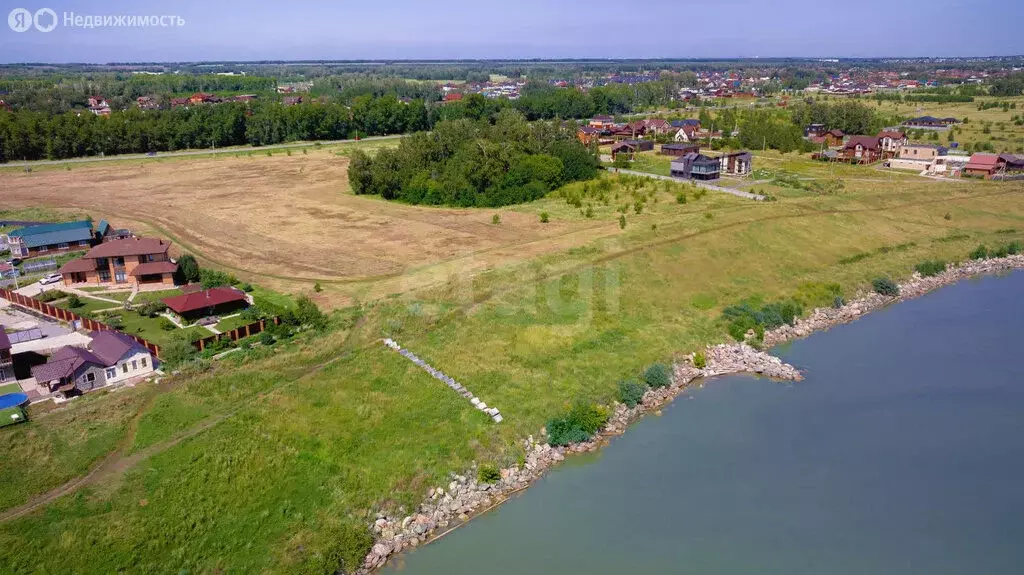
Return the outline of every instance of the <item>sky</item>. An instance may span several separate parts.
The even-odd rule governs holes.
[[[606,58],[671,58],[996,56],[1024,54],[1024,36],[1019,25],[1024,18],[1024,2],[1000,0],[930,0],[923,2],[893,2],[889,0],[860,0],[848,3],[813,0],[710,0],[700,3],[656,0],[628,3],[610,0],[507,0],[499,2],[459,0],[304,0],[291,2],[248,0],[177,0],[173,2],[136,1],[0,0],[0,63],[33,62],[65,63],[154,62],[265,60]],[[71,14],[78,16],[179,16],[184,26],[82,28],[63,24]],[[9,17],[17,7],[33,13],[47,7],[57,15],[57,26],[49,32],[12,30]],[[41,23],[45,29],[48,19],[44,12]]]

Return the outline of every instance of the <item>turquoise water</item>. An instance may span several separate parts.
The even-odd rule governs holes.
[[[715,574],[1016,574],[1024,572],[1024,302],[1024,272],[1005,277],[972,279],[774,351],[806,372],[806,381],[788,385],[740,376],[719,379],[676,400],[660,417],[646,417],[594,457],[564,464],[514,500],[439,541],[402,557],[387,572],[420,575],[465,573],[534,574],[710,573]]]

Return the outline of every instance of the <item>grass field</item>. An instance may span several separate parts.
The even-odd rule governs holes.
[[[644,367],[728,338],[718,317],[723,307],[744,299],[771,300],[837,281],[849,298],[878,275],[905,276],[924,258],[963,259],[978,243],[993,245],[1024,238],[1024,182],[936,181],[879,172],[872,167],[830,166],[772,153],[759,155],[756,165],[818,179],[843,178],[844,189],[830,195],[780,187],[777,202],[753,202],[713,192],[680,205],[672,192],[645,184],[641,214],[631,206],[638,194],[612,184],[604,202],[587,197],[592,216],[568,202],[582,183],[530,205],[483,211],[414,208],[346,194],[343,158],[304,156],[187,162],[169,173],[99,170],[89,178],[108,181],[73,200],[88,210],[128,210],[127,190],[135,188],[136,217],[212,251],[220,245],[235,267],[309,275],[340,266],[323,284],[326,301],[342,296],[363,301],[358,322],[321,333],[304,333],[292,342],[237,352],[206,371],[191,371],[152,386],[88,398],[4,431],[0,477],[6,480],[0,508],[11,510],[93,467],[97,478],[21,517],[0,517],[0,562],[14,572],[249,572],[328,573],[358,561],[365,550],[365,527],[377,510],[409,513],[427,490],[478,460],[511,465],[521,456],[519,441],[576,400],[610,402],[620,379],[636,376]],[[462,382],[506,417],[498,425],[378,340],[389,336]],[[43,184],[0,175],[19,203],[31,201],[28,193],[69,185],[59,179]],[[386,273],[363,277],[358,290],[342,282],[343,274],[377,265]],[[227,238],[255,238],[263,241],[238,247]],[[404,272],[389,277],[384,259]],[[539,223],[539,212],[548,212],[551,223]],[[627,226],[617,225],[624,204]],[[188,209],[174,203],[192,199]]]
[[[866,98],[861,101],[887,114],[897,113],[903,116],[915,117],[929,115],[937,117],[955,117],[961,120],[967,118],[968,122],[955,127],[955,141],[965,144],[974,144],[985,141],[991,142],[997,152],[1024,153],[1024,126],[1015,124],[1014,117],[1024,115],[1024,97],[1011,98],[979,97],[972,103],[913,103],[877,102]],[[929,131],[925,130],[923,137],[914,139],[918,143],[934,143],[948,145],[948,131],[936,131],[937,138],[931,139]],[[997,101],[1015,103],[1017,107],[1004,112],[1001,108],[992,108],[985,110],[978,110],[978,104]]]

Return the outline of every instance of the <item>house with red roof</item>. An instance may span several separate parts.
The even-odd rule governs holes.
[[[188,321],[193,321],[204,317],[228,314],[244,309],[251,304],[248,294],[236,288],[227,286],[222,286],[200,291],[193,291],[181,295],[163,299],[163,303],[176,314]]]
[[[842,149],[841,156],[848,161],[855,163],[873,163],[881,159],[883,152],[879,138],[871,136],[858,135],[856,136],[851,136]]]
[[[882,158],[892,158],[897,156],[901,148],[909,143],[909,139],[904,132],[895,130],[884,130],[878,134],[879,143],[882,149]]]
[[[999,155],[986,153],[974,153],[962,171],[964,175],[984,178],[989,179],[995,175],[1002,169],[1005,164]]]
[[[131,237],[124,239],[117,239],[101,243],[91,249],[81,258],[68,261],[59,270],[65,286],[109,286],[122,285],[144,287],[170,287],[174,285],[174,275],[178,267],[169,257],[170,242],[152,238]]]
[[[149,376],[155,369],[154,360],[150,352],[128,335],[115,331],[91,332],[88,348],[68,346],[59,349],[43,364],[32,367],[31,372],[42,392],[66,398],[110,385],[132,381]]]

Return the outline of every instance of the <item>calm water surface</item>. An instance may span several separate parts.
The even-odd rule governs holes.
[[[967,281],[774,351],[807,372],[805,382],[782,384],[746,377],[721,378],[678,399],[658,417],[646,417],[595,457],[571,460],[511,502],[435,543],[405,556],[387,572],[414,575],[442,575],[462,573],[619,575],[625,573],[759,574],[1024,574],[1024,273]]]

